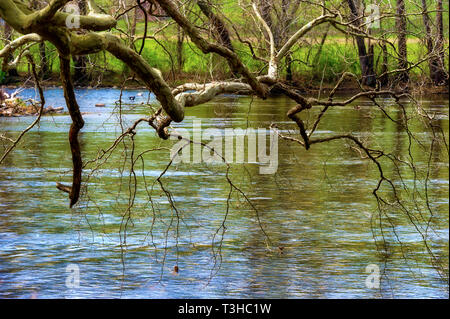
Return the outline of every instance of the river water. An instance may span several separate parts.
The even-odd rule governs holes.
[[[377,213],[375,200],[371,193],[377,182],[377,171],[374,165],[359,157],[348,142],[338,141],[313,146],[309,151],[292,142],[278,139],[278,163],[275,174],[261,174],[259,163],[230,164],[230,179],[247,197],[234,188],[229,201],[230,185],[226,177],[226,165],[218,163],[181,163],[171,165],[161,180],[163,189],[156,180],[170,161],[169,148],[177,141],[161,141],[147,124],[140,124],[134,137],[135,150],[128,137],[102,165],[89,164],[83,174],[88,190],[74,209],[69,208],[67,194],[56,189],[55,182],[70,183],[71,158],[67,137],[71,118],[66,114],[43,117],[39,125],[30,131],[0,167],[0,297],[9,298],[348,298],[448,298],[448,287],[431,265],[429,256],[421,245],[421,237],[402,215],[394,215],[397,235],[408,250],[404,259],[393,232],[385,231],[391,255],[382,254],[374,242],[379,233],[373,221]],[[125,128],[148,112],[145,102],[154,102],[154,97],[131,90],[123,91],[122,113],[116,103],[121,91],[114,89],[77,90],[77,96],[86,123],[80,136],[84,161],[96,158],[99,149],[107,149],[121,132],[120,117]],[[193,132],[193,123],[201,123],[202,129],[213,128],[221,135],[226,128],[263,128],[269,134],[270,123],[276,123],[281,133],[286,134],[296,126],[284,116],[293,102],[281,97],[262,100],[236,96],[223,96],[203,105],[188,109],[186,119],[173,127]],[[320,137],[338,133],[352,133],[399,156],[408,155],[408,136],[368,101],[358,101],[350,105],[329,110],[315,133]],[[436,215],[433,220],[433,253],[448,266],[448,156],[442,146],[433,158],[429,187],[431,205]],[[419,98],[428,111],[437,112],[435,124],[444,131],[448,140],[448,97]],[[33,121],[33,117],[0,118],[0,132],[12,138]],[[62,90],[46,89],[47,106],[64,106]],[[402,117],[392,99],[377,100],[394,119]],[[381,269],[381,282],[379,288],[366,284],[373,269]],[[421,123],[412,125],[413,133],[426,142],[429,135]],[[412,151],[418,168],[427,164],[427,157],[416,147]],[[314,107],[304,118],[311,123],[320,109]],[[35,91],[27,88],[20,96],[35,98]],[[135,159],[134,176],[130,169],[130,156]],[[412,184],[412,174],[406,173],[405,183]],[[226,216],[226,231],[221,241],[223,220]],[[394,173],[393,165],[386,164],[387,174]],[[95,103],[105,103],[106,107],[95,107]],[[180,268],[178,274],[173,271],[175,264]],[[0,141],[2,153],[6,144]],[[131,199],[134,205],[127,211]]]

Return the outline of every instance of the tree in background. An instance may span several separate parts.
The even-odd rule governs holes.
[[[204,15],[209,19],[212,26],[215,32],[220,43],[225,47],[231,51],[234,51],[234,49],[231,41],[229,32],[225,24],[219,16],[214,13],[211,7],[213,5],[204,0],[198,0],[197,3],[198,6]]]
[[[279,1],[273,0],[258,0],[257,6],[263,20],[264,20],[273,36],[274,45],[277,50],[281,49],[282,46],[292,34],[291,27],[296,18],[301,1],[297,0],[293,1],[283,0]],[[288,52],[285,57],[286,73],[286,81],[292,81],[293,77],[292,70],[292,56],[291,52]],[[267,31],[263,30],[267,36]]]
[[[437,28],[436,32],[433,32],[432,27],[432,23],[429,12],[429,8],[427,0],[421,0],[422,8],[422,16],[425,33],[425,41],[429,56],[428,62],[430,73],[430,77],[435,85],[439,85],[444,83],[448,83],[448,74],[445,69],[444,62],[444,52],[442,8],[442,0],[437,0],[436,17],[436,22]]]
[[[369,42],[368,48],[366,48],[365,37],[362,35],[355,35],[355,39],[357,46],[359,57],[361,72],[362,84],[374,87],[376,83],[376,77],[374,69],[374,61],[373,46]],[[351,14],[350,15],[351,22],[356,28],[360,28],[363,23],[363,16],[359,13],[363,10],[361,10],[361,5],[359,0],[347,0],[348,5],[350,9]]]
[[[448,84],[449,80],[449,75],[447,69],[445,65],[445,50],[446,52],[445,45],[444,31],[443,14],[443,4],[442,0],[437,0],[436,15],[436,23],[437,33],[436,46],[436,50],[438,54],[438,61],[437,65],[438,65],[436,73],[434,77],[434,84]]]
[[[74,79],[74,83],[77,85],[81,85],[86,84],[89,80],[89,78],[87,70],[87,59],[85,55],[73,55],[72,58],[74,65],[74,73],[73,77]],[[86,0],[77,0],[77,4],[81,15],[86,15],[87,13],[87,5]]]
[[[12,35],[13,31],[9,24],[6,22],[4,22],[3,25],[3,29],[4,39],[8,42],[12,41]],[[14,65],[13,67],[9,68],[6,77],[9,78],[14,77],[18,77],[19,73],[18,75],[17,69]],[[10,61],[14,60],[14,57],[12,51],[6,58],[5,56],[5,60],[9,62]]]
[[[399,71],[398,77],[399,81],[406,84],[409,80],[408,64],[407,49],[407,25],[405,4],[405,0],[397,0],[396,5],[397,5],[396,18],[397,41],[399,58],[398,59],[398,68],[403,71]]]

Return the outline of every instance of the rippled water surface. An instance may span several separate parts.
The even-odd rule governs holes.
[[[67,195],[55,189],[55,182],[70,183],[71,158],[67,135],[71,120],[67,114],[44,117],[0,167],[0,298],[75,298],[79,297],[166,298],[378,298],[403,297],[448,298],[447,284],[440,279],[421,244],[422,238],[404,216],[394,215],[396,234],[409,247],[404,260],[392,230],[386,233],[392,255],[381,255],[375,244],[370,220],[376,213],[376,202],[371,193],[377,182],[377,172],[374,165],[359,157],[348,142],[337,141],[314,146],[308,151],[291,142],[278,140],[278,168],[276,174],[260,175],[258,163],[231,164],[229,176],[234,184],[247,195],[252,207],[236,189],[227,202],[230,191],[225,164],[183,163],[172,165],[161,179],[163,190],[156,180],[170,161],[169,147],[177,141],[161,141],[147,124],[140,124],[134,137],[135,151],[128,137],[101,166],[89,165],[84,172],[87,189],[77,208],[69,209]],[[86,123],[80,136],[84,161],[96,158],[99,149],[107,149],[121,133],[120,116],[125,129],[137,119],[149,113],[145,102],[154,102],[154,96],[138,95],[138,91],[123,91],[122,113],[116,103],[121,91],[113,89],[77,90],[78,99]],[[216,128],[221,135],[225,128],[266,128],[268,135],[270,123],[276,123],[281,133],[286,134],[296,127],[284,116],[293,102],[281,97],[262,100],[226,95],[204,105],[188,109],[185,121],[173,127],[192,131],[194,120],[201,120],[202,129]],[[408,138],[396,124],[386,118],[369,101],[358,101],[351,105],[330,110],[317,129],[316,135],[322,137],[335,133],[352,133],[399,156],[408,155]],[[448,158],[442,145],[436,152],[430,172],[430,203],[437,216],[433,224],[433,252],[448,265]],[[437,113],[434,124],[442,128],[448,141],[448,102],[444,96],[422,99],[425,109]],[[17,118],[0,118],[0,131],[13,138],[33,120],[32,116]],[[366,288],[366,266],[376,264],[383,273],[380,289]],[[46,94],[47,106],[64,106],[61,89],[47,89]],[[377,100],[393,118],[400,119],[401,115],[391,99]],[[65,284],[74,266],[80,270],[80,288],[73,288]],[[426,165],[428,158],[416,146],[412,152],[419,168]],[[426,140],[428,135],[419,121],[410,127],[420,139]],[[311,123],[321,109],[315,107],[304,118]],[[35,98],[35,91],[27,88],[20,96]],[[130,171],[130,158],[134,158],[136,178]],[[226,215],[226,230],[221,245],[222,223]],[[405,183],[413,183],[413,176],[407,173]],[[393,165],[386,165],[387,173],[395,172]],[[177,263],[180,270],[177,275],[171,271]],[[95,107],[95,103],[106,103],[104,108]],[[169,201],[173,201],[177,210],[170,208]],[[127,211],[131,199],[135,207]]]

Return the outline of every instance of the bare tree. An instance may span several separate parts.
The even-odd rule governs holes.
[[[439,56],[438,69],[436,76],[435,83],[440,84],[448,84],[449,79],[449,75],[446,70],[445,63],[445,43],[444,32],[443,13],[443,9],[442,0],[437,0],[436,15],[437,36],[436,43],[436,50]]]
[[[361,70],[362,79],[362,83],[369,86],[375,86],[376,82],[376,76],[374,71],[373,60],[373,46],[369,45],[368,49],[366,50],[365,37],[360,35],[356,35],[355,38],[358,50]],[[359,4],[359,0],[347,0],[349,8],[350,8],[352,24],[356,27],[360,27],[362,23],[362,16],[359,14],[360,10]]]
[[[399,73],[399,81],[404,83],[408,82],[409,78],[408,72],[407,43],[407,27],[405,3],[404,0],[397,0],[397,8],[396,25],[398,41],[398,46],[399,58],[398,67],[400,70],[404,70]]]
[[[178,70],[180,73],[183,69],[184,62],[183,49],[184,38],[185,38],[183,30],[178,26],[177,27],[177,48],[176,53],[177,51],[176,59],[177,57],[177,64]]]
[[[73,59],[74,67],[74,82],[78,85],[86,83],[89,79],[88,80],[87,69],[87,61],[85,56],[83,55],[75,55],[71,58]],[[86,0],[77,0],[77,4],[81,15],[86,15],[87,11],[87,5]]]
[[[7,41],[12,41],[12,30],[8,23],[4,23],[4,28],[3,33],[4,31],[4,37],[6,40]],[[13,68],[9,68],[8,72],[8,76],[11,77],[17,77],[18,75],[17,68],[15,67],[11,67]],[[10,61],[14,59],[11,51],[11,54],[5,58],[8,61]]]
[[[228,30],[221,18],[212,11],[211,4],[204,0],[198,0],[197,3],[198,6],[204,15],[210,20],[211,24],[218,35],[219,40],[221,44],[230,50],[234,52],[233,46],[231,42],[230,35]]]
[[[257,3],[258,10],[262,18],[273,36],[274,45],[277,50],[281,49],[281,47],[288,39],[292,34],[291,27],[296,17],[301,1],[292,1],[282,0],[278,2],[274,0],[259,0]],[[292,56],[290,51],[285,55],[286,73],[286,81],[292,81]],[[268,39],[270,38],[265,29],[263,31],[266,35]]]
[[[444,83],[448,80],[448,75],[445,70],[442,57],[443,55],[443,37],[442,2],[441,0],[437,1],[437,32],[437,38],[434,33],[433,35],[432,24],[429,13],[427,1],[426,0],[422,0],[422,15],[423,23],[425,30],[425,41],[430,57],[429,61],[430,76],[434,84],[438,85]]]

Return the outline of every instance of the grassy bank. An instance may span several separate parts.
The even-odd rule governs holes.
[[[359,75],[360,71],[358,54],[353,40],[337,37],[329,37],[322,47],[318,44],[300,46],[292,54],[291,68],[294,81],[298,81],[314,86],[335,82],[343,72],[350,72]],[[187,42],[183,43],[182,52],[183,62],[181,68],[178,64],[178,57],[172,52],[176,52],[177,41],[165,40],[146,40],[142,55],[152,66],[161,70],[169,83],[176,84],[187,81],[201,81],[215,79],[225,79],[231,77],[227,63],[220,57],[213,54],[207,55],[202,54],[192,43]],[[131,75],[126,65],[106,52],[88,56],[88,63],[87,70],[92,81],[106,85],[120,85],[126,77]],[[248,67],[255,72],[265,73],[264,62],[253,59],[249,48],[245,45],[238,42],[233,44],[237,53]],[[410,39],[408,43],[408,58],[411,63],[416,63],[426,54],[425,49],[420,42]],[[53,79],[57,80],[59,72],[59,61],[55,50],[51,45],[47,45],[47,51],[48,65]],[[412,80],[418,80],[424,74],[428,74],[428,64],[425,62],[410,71]],[[382,73],[382,54],[381,49],[377,44],[374,48],[375,58],[375,67],[378,74]],[[391,70],[397,67],[393,49],[388,46],[388,52],[390,56],[388,60],[388,69]],[[28,64],[22,62],[18,69],[20,74],[25,75],[29,72]],[[38,46],[34,46],[30,49],[36,62],[40,60]],[[286,64],[283,60],[282,76],[286,76]],[[141,43],[137,42],[135,47],[140,48]]]
[[[307,87],[320,87],[334,84],[343,72],[350,72],[360,76],[359,58],[353,37],[344,35],[328,25],[320,25],[307,34],[306,38],[293,47],[291,69],[293,81]],[[157,38],[146,40],[142,55],[152,66],[161,70],[166,80],[172,85],[190,81],[206,81],[231,78],[228,66],[224,59],[213,54],[205,55],[193,44],[185,39],[182,45],[182,55],[178,57],[177,35],[179,31],[175,24],[169,24],[161,31],[160,29],[166,20],[160,22],[148,22],[148,35],[157,32]],[[88,56],[87,71],[89,81],[85,81],[85,85],[120,86],[125,79],[131,75],[127,66],[106,52]],[[421,38],[424,32],[420,8],[414,3],[406,1],[406,9],[408,13],[408,60],[411,64],[415,64],[428,54]],[[251,39],[256,47],[261,40],[255,39],[254,24],[249,22],[249,12],[239,7],[237,1],[231,0],[217,3],[217,9],[224,13],[229,30],[233,33],[231,25],[237,26],[242,38]],[[251,71],[262,74],[266,72],[264,63],[253,58],[248,46],[236,40],[233,45],[236,52]],[[47,83],[57,83],[59,78],[59,61],[54,47],[47,42],[46,46],[50,79]],[[302,26],[321,13],[321,7],[306,3],[299,7],[296,25]],[[382,22],[382,29],[374,29],[372,34],[376,37],[383,33],[390,37],[389,40],[396,45],[395,16],[387,17]],[[411,81],[423,83],[429,72],[428,62],[422,62],[410,71]],[[381,74],[383,69],[383,53],[379,44],[374,42],[374,61],[376,74]],[[393,70],[398,68],[395,49],[387,45],[388,56],[387,69]],[[128,33],[129,27],[122,16],[113,32],[118,35]],[[448,2],[444,2],[444,27],[446,40],[448,44]],[[114,1],[106,0],[98,0],[97,4],[106,9],[113,10],[112,6],[116,5]],[[378,4],[383,12],[393,12],[389,1],[382,1]],[[24,62],[18,66],[19,73],[24,76],[29,75],[29,66]],[[135,34],[142,35],[146,25],[141,21],[135,25]],[[40,62],[39,47],[35,45],[30,48],[36,62]],[[287,77],[287,61],[282,60],[281,77]],[[192,14],[201,17],[202,14],[196,6],[192,8]],[[267,57],[269,53],[255,49],[258,56]],[[129,12],[129,20],[132,20],[138,10]],[[322,47],[320,43],[324,33],[328,34]],[[435,15],[432,4],[430,8],[432,20]],[[142,43],[138,41],[134,45],[138,51]],[[8,80],[0,73],[0,83]],[[446,54],[446,65],[448,65],[448,54]],[[290,30],[291,34],[296,30]],[[182,63],[178,63],[181,57]]]

